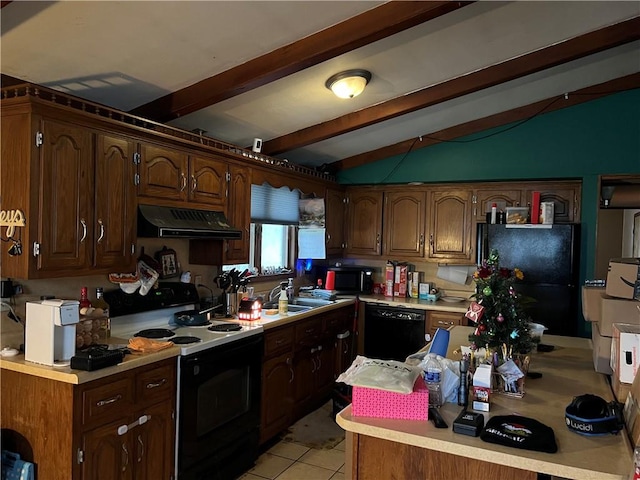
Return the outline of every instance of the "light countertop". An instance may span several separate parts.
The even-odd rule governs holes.
[[[456,455],[548,474],[570,479],[591,480],[622,480],[627,478],[632,464],[632,449],[625,433],[596,437],[586,437],[569,431],[565,424],[564,410],[575,396],[587,393],[598,395],[610,402],[613,398],[612,391],[605,376],[594,371],[592,360],[592,347],[590,339],[544,335],[543,342],[555,346],[555,351],[547,353],[533,352],[531,362],[530,371],[542,373],[542,378],[526,380],[524,397],[520,399],[494,394],[491,398],[491,410],[484,416],[518,414],[534,418],[553,428],[558,446],[558,453],[552,454],[518,449],[487,443],[477,438],[454,433],[451,427],[462,407],[447,402],[440,411],[449,425],[449,429],[436,429],[431,421],[415,421],[351,416],[351,405],[338,414],[337,423],[347,431]],[[468,344],[467,337],[472,327],[455,327],[452,332],[448,358],[455,358],[453,351],[461,344]]]

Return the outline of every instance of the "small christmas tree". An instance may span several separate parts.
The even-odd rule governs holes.
[[[474,274],[474,279],[476,283],[475,303],[469,309],[475,311],[473,315],[466,315],[476,322],[476,330],[468,337],[473,347],[478,348],[485,347],[490,351],[497,352],[503,362],[506,358],[516,354],[526,354],[532,350],[534,343],[531,337],[529,323],[530,319],[523,309],[522,300],[516,292],[513,285],[516,280],[522,280],[524,276],[523,272],[517,268],[510,269],[500,267],[498,250],[492,250],[487,260],[482,263]]]

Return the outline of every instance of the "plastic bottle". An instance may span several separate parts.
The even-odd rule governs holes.
[[[467,406],[468,402],[468,393],[469,389],[468,380],[469,360],[467,356],[464,356],[460,361],[459,367],[460,375],[460,381],[458,389],[458,406]]]
[[[491,209],[491,224],[496,224],[497,222],[497,204],[495,203],[493,203]]]
[[[288,284],[286,288],[287,297],[290,302],[293,301],[294,297],[294,291],[293,278],[289,278],[288,280]]]
[[[286,284],[282,282],[280,293],[278,307],[278,313],[283,316],[288,314],[288,299],[286,289]]]
[[[88,308],[92,307],[92,305],[88,298],[88,293],[87,287],[81,287],[81,292],[80,296],[79,307],[80,309],[84,308]]]
[[[442,372],[443,374],[442,366],[438,360],[436,354],[431,353],[427,355],[427,361],[425,367],[425,382],[427,386],[429,394],[429,406],[433,406],[437,407],[441,406],[443,402],[442,395]]]

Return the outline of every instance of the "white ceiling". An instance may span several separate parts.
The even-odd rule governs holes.
[[[356,1],[80,1],[44,2],[14,1],[0,9],[1,43],[0,71],[4,75],[66,91],[74,95],[118,109],[128,111],[312,35],[379,6],[386,2]],[[170,121],[171,125],[188,130],[201,129],[214,138],[241,146],[250,146],[256,137],[268,141],[431,87],[629,19],[640,16],[640,1],[531,1],[503,2],[480,1],[342,54]],[[294,163],[311,166],[327,164],[467,122],[640,72],[640,39],[405,114],[275,154]],[[324,85],[328,76],[350,68],[366,68],[374,76],[362,95],[350,100],[337,99]]]

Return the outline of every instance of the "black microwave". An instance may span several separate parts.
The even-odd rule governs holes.
[[[372,294],[373,290],[373,268],[358,266],[331,266],[325,270],[335,272],[335,278],[334,289],[337,295],[343,295]],[[326,273],[323,277],[323,285],[326,281]]]

